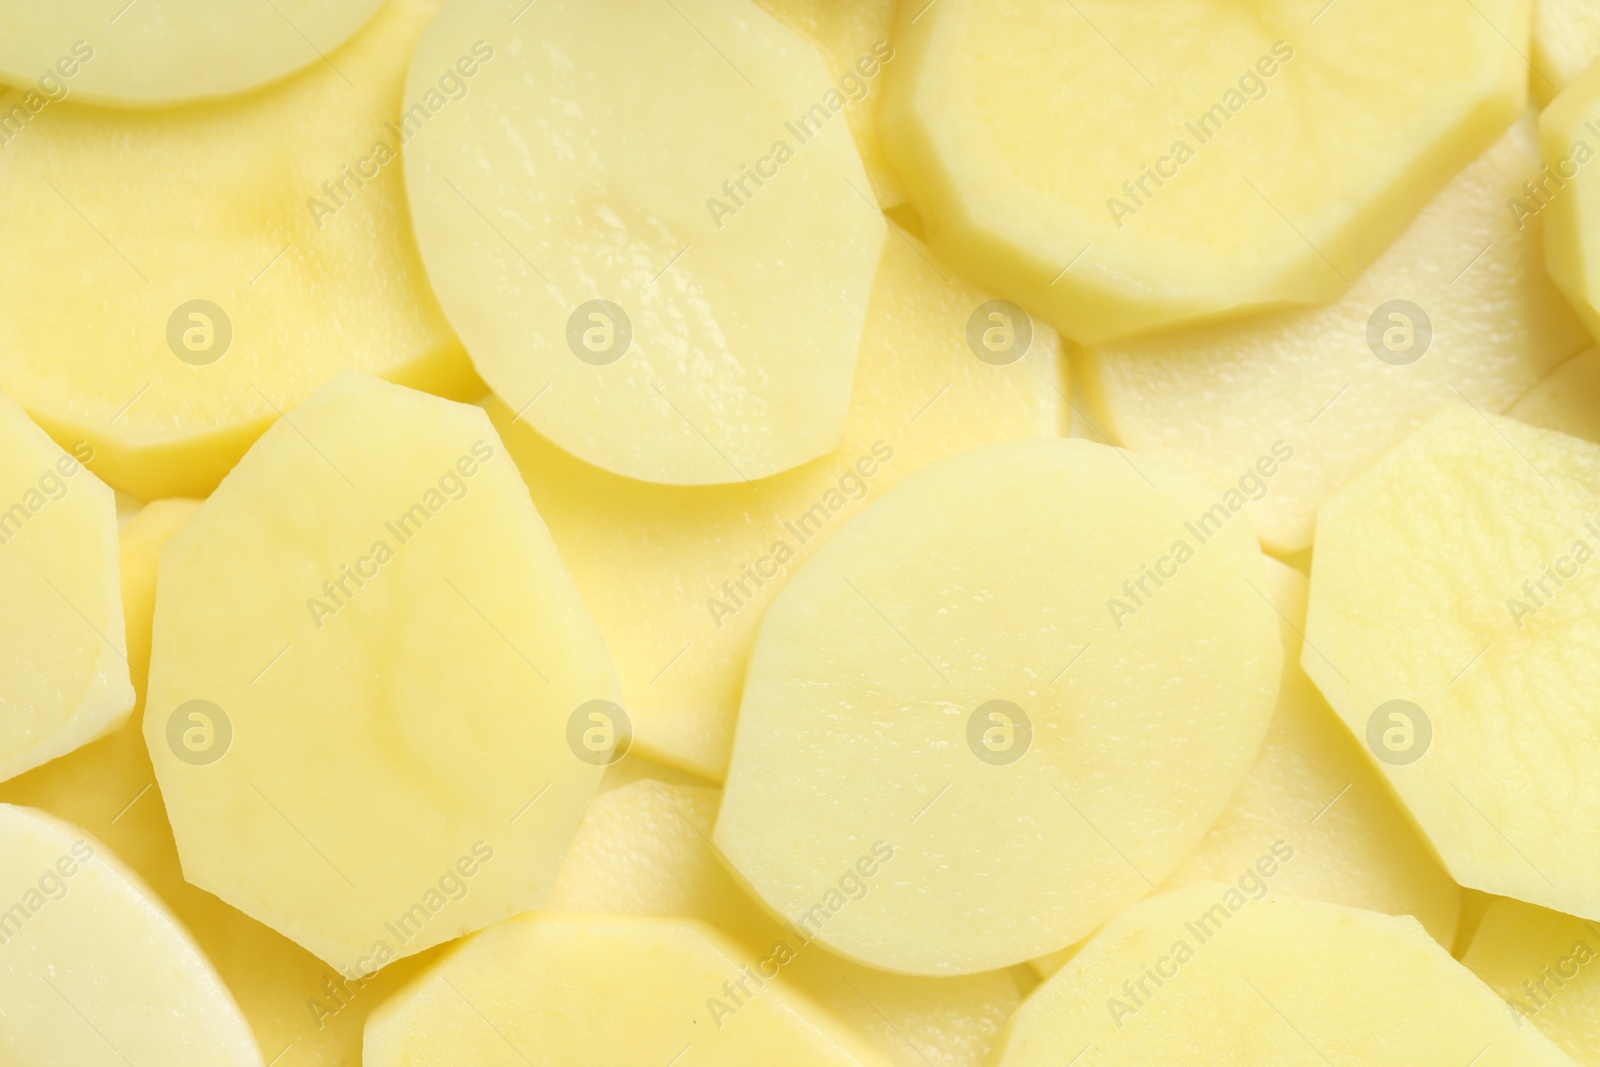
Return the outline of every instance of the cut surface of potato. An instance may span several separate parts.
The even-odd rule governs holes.
[[[71,455],[61,449],[6,395],[0,391],[0,782],[71,751],[120,726],[134,704],[119,588],[116,512],[113,492],[82,466],[93,450],[80,440]]]
[[[742,1067],[757,1062],[775,1067],[886,1067],[887,1061],[808,999],[770,980],[777,966],[772,957],[753,957],[706,925],[690,919],[532,914],[511,918],[473,937],[372,1014],[366,1029],[364,1067],[405,1067],[412,1064],[469,1062],[487,1067],[606,1067],[623,1064],[672,1064],[683,1067]]]
[[[1056,1067],[1093,1047],[1091,1062],[1116,1067],[1168,1062],[1204,1067],[1321,1067],[1331,1064],[1400,1067],[1472,1063],[1476,1067],[1569,1067],[1573,1061],[1531,1027],[1518,1025],[1494,993],[1432,940],[1414,920],[1296,898],[1246,895],[1234,887],[1202,883],[1142,901],[1115,919],[1052,979],[1046,981],[1011,1019],[992,1067]]]
[[[50,101],[75,97],[97,104],[154,107],[231,94],[259,86],[316,62],[331,63],[325,56],[351,36],[380,8],[382,0],[276,0],[268,5],[249,0],[142,0],[136,5],[90,0],[54,0],[47,4],[7,0],[0,2],[0,78]]]
[[[245,1020],[212,967],[186,931],[144,885],[101,845],[71,826],[35,810],[0,803],[0,938],[5,965],[0,972],[0,1063],[57,1067],[121,1062],[163,1064],[172,1067],[259,1067],[262,1061]]]
[[[501,42],[470,94],[437,117],[405,152],[406,176],[421,249],[436,291],[483,378],[501,399],[557,445],[591,464],[636,479],[677,484],[748,483],[823,456],[841,442],[870,290],[886,230],[841,111],[846,101],[816,48],[747,0],[561,0],[528,8],[519,0],[466,0],[449,5],[424,36],[413,61],[410,91],[417,94],[477,39]]]
[[[1521,1016],[1585,1067],[1600,1064],[1600,959],[1600,924],[1503,897],[1489,904],[1462,962]]]
[[[1205,486],[1164,464],[1082,440],[1033,440],[992,445],[945,459],[911,476],[852,520],[795,575],[765,613],[749,667],[716,841],[769,908],[841,955],[899,973],[951,975],[1009,966],[1069,945],[1161,882],[1201,838],[1248,772],[1270,718],[1282,662],[1260,550],[1245,523]]]
[[[758,907],[721,864],[710,841],[720,797],[719,790],[642,779],[600,796],[591,804],[545,905],[551,911],[692,917],[710,923],[755,954],[765,955],[781,942],[793,953],[781,970],[781,980],[799,989],[866,1037],[897,1067],[981,1067],[1005,1020],[1021,1000],[1015,979],[1005,970],[951,978],[927,978],[892,974],[845,961],[779,924]]]
[[[753,485],[690,488],[657,486],[599,472],[553,446],[497,401],[488,407],[615,658],[640,752],[719,781],[725,776],[745,669],[760,614],[804,560],[857,512],[909,473],[955,452],[1003,440],[1059,434],[1065,426],[1066,384],[1053,331],[1017,312],[1015,361],[1002,364],[980,360],[968,340],[974,318],[985,324],[992,297],[957,280],[912,244],[895,239],[885,245],[869,308],[844,442],[830,456]]]
[[[339,369],[350,368],[465,400],[482,390],[433,297],[411,238],[398,156],[404,123],[400,117],[406,64],[416,39],[438,8],[437,0],[393,0],[354,41],[290,80],[236,100],[141,113],[59,103],[40,113],[0,148],[0,229],[23,246],[50,248],[50,256],[0,256],[0,384],[59,442],[89,441],[96,453],[91,468],[109,484],[142,499],[207,495],[271,421],[303,400]],[[139,0],[124,17],[134,17],[150,0]]]
[[[1600,53],[1600,5],[1591,0],[1535,0],[1533,17],[1530,85],[1534,96],[1545,104],[1579,78]]]
[[[1525,106],[1528,0],[1494,0],[1463,16],[1453,0],[1396,5],[1378,0],[1344,0],[1319,13],[1297,0],[1218,4],[1209,0],[1172,0],[1155,6],[1100,0],[1061,5],[1042,0],[944,0],[902,5],[880,127],[882,141],[936,249],[1002,294],[1037,311],[1075,341],[1089,343],[1252,309],[1327,302],[1340,294],[1451,176],[1491,143]]]
[[[1321,308],[1281,312],[1241,322],[1189,328],[1084,350],[1081,362],[1083,386],[1097,421],[1114,440],[1132,449],[1173,461],[1220,487],[1237,486],[1256,498],[1248,510],[1258,534],[1273,552],[1288,555],[1310,547],[1318,505],[1446,403],[1465,397],[1485,411],[1499,412],[1591,340],[1545,271],[1539,219],[1517,220],[1507,204],[1526,195],[1522,183],[1539,178],[1539,151],[1532,119],[1524,119],[1454,178],[1339,300]]]
[[[1539,129],[1545,172],[1510,208],[1522,219],[1537,215],[1543,224],[1547,269],[1593,337],[1600,337],[1600,240],[1595,218],[1600,209],[1600,179],[1589,165],[1600,150],[1600,66],[1592,67],[1569,86],[1540,114]]]
[[[144,732],[189,880],[289,937],[346,974],[360,975],[540,903],[608,757],[589,741],[599,729],[620,749],[627,725],[607,652],[504,449],[482,411],[347,372],[273,427],[163,551]]]
[[[1507,410],[1507,416],[1522,422],[1600,443],[1600,349],[1590,347],[1559,366]]]
[[[1600,540],[1600,446],[1457,405],[1442,412],[1323,505],[1319,519],[1302,664],[1355,737],[1364,743],[1456,881],[1462,885],[1600,919],[1600,798],[1591,787],[1588,767],[1600,757],[1600,717],[1589,694],[1600,681],[1600,567],[1592,565]]]
[[[1253,884],[1265,882],[1272,892],[1416,918],[1445,949],[1452,948],[1461,904],[1461,891],[1438,864],[1372,763],[1300,666],[1309,583],[1305,575],[1269,558],[1266,590],[1278,612],[1284,651],[1284,667],[1276,711],[1254,766],[1220,818],[1166,883],[1174,888],[1200,881]]]

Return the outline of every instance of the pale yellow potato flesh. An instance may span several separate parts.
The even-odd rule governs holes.
[[[1394,4],[1378,0],[1345,0],[1319,13],[1297,0],[1163,0],[1159,3],[944,0],[901,5],[879,136],[936,250],[1006,296],[1036,311],[1076,342],[1096,343],[1184,322],[1290,305],[1321,304],[1338,297],[1457,170],[1486,148],[1523,109],[1527,94],[1528,0],[1493,0],[1463,14],[1455,0]]]
[[[979,360],[966,339],[970,321],[993,297],[958,280],[913,243],[894,237],[886,244],[869,307],[844,441],[829,457],[759,483],[689,489],[661,487],[598,472],[548,443],[499,402],[488,407],[616,660],[640,752],[720,782],[726,772],[745,669],[760,614],[804,560],[855,514],[908,474],[938,459],[995,441],[1059,434],[1066,427],[1067,384],[1054,333],[1035,320],[1029,349],[1008,366]]]
[[[1563,363],[1507,410],[1507,416],[1522,422],[1600,443],[1600,350],[1591,347]]]
[[[1530,87],[1536,99],[1545,104],[1581,76],[1600,52],[1600,5],[1591,0],[1535,0],[1532,26]]]
[[[1600,717],[1587,696],[1596,683],[1594,613],[1600,605],[1593,559],[1600,536],[1600,446],[1457,405],[1442,412],[1322,506],[1315,549],[1303,666],[1358,740],[1366,746],[1454,879],[1461,885],[1599,919],[1600,799],[1590,786],[1589,765],[1600,757]]]
[[[144,733],[189,880],[280,932],[346,974],[358,976],[541,903],[601,773],[601,759],[578,742],[595,702],[619,697],[608,653],[498,437],[481,410],[346,372],[270,429],[162,553]],[[337,754],[339,773],[329,775],[314,754]]]
[[[716,842],[769,908],[844,956],[890,971],[951,976],[1012,965],[1066,947],[1159,884],[1196,845],[1246,776],[1271,716],[1283,657],[1259,548],[1244,521],[1208,488],[1166,464],[1081,440],[1007,442],[963,453],[917,472],[855,518],[797,572],[766,611],[749,666]],[[842,880],[867,886],[859,900],[845,894]]]
[[[0,228],[23,246],[50,248],[49,257],[0,256],[0,385],[63,445],[86,439],[96,451],[91,468],[108,483],[143,500],[208,494],[268,425],[345,367],[465,400],[482,392],[429,287],[412,239],[398,159],[403,82],[413,44],[439,7],[437,0],[392,0],[353,41],[293,78],[237,100],[140,113],[58,103],[36,115],[0,148]]]
[[[439,116],[405,152],[406,179],[422,255],[439,298],[483,378],[501,399],[556,445],[603,470],[646,481],[686,485],[747,483],[827,455],[841,440],[873,277],[886,229],[845,121],[836,118],[846,101],[817,48],[747,0],[559,0],[530,7],[520,0],[461,0],[448,6],[419,43],[409,86],[414,94],[479,39],[497,48],[469,95]]]
[[[423,1064],[466,1063],[488,1067],[602,1067],[672,1063],[676,1067],[887,1067],[888,1061],[803,995],[759,977],[773,968],[704,924],[694,920],[628,916],[532,914],[508,919],[471,938],[378,1009],[367,1022],[364,1067],[406,1067]]]
[[[70,455],[54,443],[4,392],[0,392],[0,782],[52,760],[119,727],[134,705],[119,589],[116,512],[113,492],[82,466],[93,451],[81,440]]]
[[[1546,267],[1592,335],[1600,337],[1600,271],[1595,270],[1596,257],[1600,257],[1600,238],[1596,234],[1595,214],[1600,211],[1600,179],[1595,178],[1596,167],[1588,166],[1600,152],[1600,67],[1592,67],[1563,90],[1540,114],[1539,129],[1544,168],[1538,182],[1520,197],[1515,212],[1523,217],[1540,214],[1545,234]]]
[[[0,1061],[17,1067],[148,1063],[174,1067],[260,1067],[262,1061],[244,1017],[198,946],[161,902],[105,846],[69,824],[32,809],[0,803],[0,950],[5,961],[0,977]]]
[[[1286,556],[1310,547],[1317,506],[1445,404],[1465,397],[1485,411],[1501,412],[1563,360],[1592,343],[1545,271],[1539,219],[1519,219],[1507,207],[1538,174],[1541,162],[1531,119],[1523,121],[1456,175],[1340,299],[1323,307],[1278,313],[1237,323],[1199,327],[1084,350],[1080,362],[1083,386],[1096,423],[1123,446],[1176,462],[1220,487],[1242,486],[1254,497],[1250,519],[1269,550]],[[1406,334],[1382,309],[1392,300],[1408,300],[1427,316],[1431,338],[1424,346],[1416,313],[1390,308],[1413,319],[1408,349],[1390,352],[1382,330],[1400,329],[1391,340],[1404,347]],[[1254,465],[1279,441],[1294,454],[1266,478]],[[1373,320],[1381,327],[1377,349],[1367,339]]]
[[[781,943],[792,951],[779,976],[863,1034],[891,1062],[901,1067],[981,1067],[1005,1020],[1022,999],[1015,978],[1006,970],[940,979],[891,974],[846,961],[781,925],[762,910],[723,867],[710,840],[720,799],[720,790],[644,779],[600,795],[590,806],[544,907],[550,911],[691,917],[708,922],[760,957]]]
[[[1600,958],[1600,924],[1510,899],[1499,899],[1490,904],[1462,961],[1519,1015],[1585,1067],[1600,1064]]]
[[[1056,1067],[1092,1049],[1083,1062],[1114,1067],[1168,1063],[1197,1067],[1325,1067],[1329,1064],[1399,1067],[1472,1063],[1474,1067],[1569,1067],[1573,1061],[1531,1027],[1519,1026],[1494,993],[1432,940],[1415,920],[1289,897],[1253,898],[1228,885],[1202,883],[1142,901],[1109,923],[1059,974],[1045,982],[1011,1019],[990,1067]]]

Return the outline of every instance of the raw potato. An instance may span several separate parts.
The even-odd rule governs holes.
[[[1531,74],[1530,83],[1533,95],[1545,105],[1562,90],[1580,77],[1600,53],[1600,5],[1593,0],[1535,0],[1532,30]]]
[[[84,829],[113,850],[179,919],[217,970],[250,1025],[265,1059],[276,1067],[354,1067],[359,1064],[362,1028],[368,1011],[437,953],[425,953],[391,965],[367,980],[347,979],[289,940],[185,881],[144,741],[142,725],[144,678],[148,669],[159,552],[170,537],[196,512],[199,501],[174,499],[153,502],[120,528],[122,601],[126,619],[128,655],[141,701],[130,721],[112,734],[0,785],[0,802],[37,808]]]
[[[1309,582],[1301,573],[1269,558],[1267,592],[1277,609],[1284,648],[1284,667],[1277,708],[1255,764],[1227,808],[1195,850],[1166,881],[1171,889],[1201,881],[1232,883],[1247,877],[1261,856],[1275,854],[1282,845],[1293,853],[1268,881],[1271,892],[1416,918],[1447,951],[1453,944],[1461,902],[1460,890],[1435,859],[1376,769],[1300,666]]]
[[[0,1061],[20,1067],[62,1067],[115,1062],[160,1064],[164,1067],[260,1067],[262,1061],[245,1022],[227,989],[188,934],[138,879],[98,843],[71,826],[32,809],[0,803],[0,947],[6,963],[0,970]]]
[[[1592,342],[1545,272],[1541,228],[1535,218],[1519,229],[1507,201],[1526,196],[1522,184],[1538,178],[1539,156],[1532,120],[1524,120],[1457,175],[1339,301],[1324,307],[1278,313],[1240,323],[1200,327],[1088,349],[1081,360],[1084,388],[1098,424],[1124,446],[1173,461],[1221,487],[1239,486],[1260,499],[1250,505],[1251,522],[1270,550],[1288,555],[1310,547],[1318,505],[1446,403],[1466,397],[1486,411],[1502,411],[1566,358]],[[1383,306],[1396,299],[1419,306],[1432,329],[1426,346],[1415,311]],[[1281,440],[1293,459],[1258,469],[1255,465]],[[1379,344],[1388,363],[1368,341],[1369,324],[1377,320]],[[1410,317],[1411,334],[1390,318],[1389,311]],[[1402,349],[1389,352],[1385,336]]]
[[[980,1067],[1005,1020],[1021,999],[1012,974],[1002,971],[939,980],[890,974],[845,961],[773,921],[734,881],[719,861],[709,840],[721,795],[718,790],[641,780],[597,797],[587,812],[545,905],[549,911],[675,916],[701,919],[727,934],[757,957],[767,956],[780,942],[792,950],[780,976],[871,1040],[889,1061],[901,1067]]]
[[[236,101],[142,113],[52,103],[0,149],[0,231],[14,236],[18,247],[50,248],[49,256],[0,256],[0,383],[58,442],[88,441],[96,451],[92,469],[108,483],[141,499],[207,495],[264,429],[345,367],[461,399],[482,392],[428,285],[411,237],[399,164],[377,167],[378,143],[396,153],[403,80],[412,45],[439,6],[436,0],[394,0],[345,48],[292,79]],[[360,188],[347,174],[377,174]]]
[[[938,252],[1015,301],[1036,310],[1076,342],[1096,343],[1172,324],[1286,305],[1320,304],[1338,297],[1457,170],[1486,148],[1525,107],[1529,0],[1489,0],[1463,15],[1456,0],[1345,0],[1317,14],[1299,0],[1220,4],[1212,0],[1170,0],[1154,7],[1115,0],[1082,0],[1064,5],[1044,0],[944,0],[902,4],[879,135]]]
[[[1410,919],[1287,897],[1252,897],[1218,884],[1200,884],[1142,901],[1114,920],[1054,978],[1046,981],[1012,1018],[991,1067],[1057,1067],[1093,1047],[1085,1062],[1110,1067],[1171,1063],[1197,1067],[1270,1064],[1276,1067],[1467,1065],[1474,1067],[1570,1067],[1572,1061],[1530,1026],[1519,1027],[1497,998]]]
[[[154,107],[232,94],[253,88],[319,61],[353,35],[381,7],[381,0],[273,0],[269,5],[250,0],[143,0],[136,7],[121,0],[55,0],[43,5],[25,0],[0,0],[0,79],[38,91],[38,99],[57,99],[69,94],[95,104]]]
[[[120,726],[136,700],[130,678],[119,589],[115,504],[112,491],[81,465],[93,452],[80,441],[71,456],[61,449],[13,402],[0,391],[0,782],[65,754]]]
[[[846,122],[836,119],[845,99],[817,48],[746,0],[560,0],[528,7],[523,0],[458,0],[425,33],[413,62],[410,89],[415,96],[479,39],[495,42],[496,60],[484,67],[471,94],[439,116],[405,152],[406,175],[420,246],[436,291],[483,378],[503,401],[562,449],[605,470],[645,481],[692,485],[749,482],[824,456],[841,442],[869,295],[885,229]]]
[[[1358,740],[1367,746],[1453,877],[1462,885],[1600,919],[1600,798],[1590,786],[1589,767],[1600,758],[1600,718],[1589,695],[1598,682],[1594,616],[1600,605],[1594,560],[1600,537],[1600,446],[1462,406],[1447,409],[1323,505],[1315,550],[1303,666]]]
[[[145,735],[189,880],[284,934],[347,975],[359,975],[540,904],[600,775],[603,755],[585,748],[593,701],[617,701],[617,683],[609,657],[511,463],[483,412],[349,372],[336,378],[267,433],[162,553]]]
[[[1595,168],[1586,166],[1600,150],[1600,66],[1594,66],[1569,86],[1540,114],[1539,131],[1545,169],[1540,181],[1520,199],[1516,212],[1524,217],[1542,212],[1548,273],[1565,294],[1591,334],[1600,337],[1600,286],[1595,265],[1600,255],[1600,237],[1593,217],[1600,208],[1600,184]]]
[[[1035,440],[992,445],[941,461],[914,475],[850,522],[794,576],[766,612],[750,663],[716,841],[769,908],[841,954],[884,970],[948,976],[1009,966],[1069,945],[1160,883],[1202,837],[1247,774],[1270,718],[1282,661],[1275,615],[1259,593],[1266,579],[1260,551],[1246,524],[1206,487],[1163,464],[1081,440]]]
[[[1600,443],[1600,350],[1591,347],[1561,365],[1507,410],[1508,416],[1522,422]]]
[[[1462,962],[1524,1018],[1585,1067],[1600,1064],[1600,925],[1515,900],[1499,899],[1491,903]]]
[[[509,919],[472,938],[375,1012],[367,1024],[364,1067],[408,1067],[415,1064],[469,1063],[486,1067],[609,1067],[624,1064],[671,1064],[675,1067],[886,1067],[888,1062],[806,998],[776,984],[759,985],[763,963],[702,923],[686,919],[532,914]]]
[[[599,472],[548,443],[497,402],[489,409],[615,657],[640,751],[718,781],[726,772],[746,664],[760,614],[804,560],[855,513],[909,473],[937,459],[994,441],[1059,434],[1065,427],[1067,387],[1054,333],[1035,321],[1027,354],[1007,366],[978,360],[967,339],[968,323],[991,296],[958,281],[911,243],[895,238],[886,243],[869,308],[844,442],[827,458],[756,484],[689,489],[655,486]]]

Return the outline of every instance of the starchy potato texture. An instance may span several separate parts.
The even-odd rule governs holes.
[[[1502,998],[1524,1020],[1530,1023],[1585,1067],[1600,1064],[1600,943],[1600,924],[1502,897],[1490,903],[1461,961]]]
[[[1600,337],[1600,274],[1595,265],[1600,256],[1600,240],[1594,220],[1600,209],[1600,177],[1590,164],[1600,152],[1600,67],[1592,67],[1569,86],[1540,114],[1539,126],[1544,168],[1540,181],[1520,198],[1514,211],[1521,219],[1537,214],[1544,228],[1547,272],[1564,293],[1592,335]]]
[[[435,0],[392,0],[352,42],[290,79],[235,100],[145,112],[88,107],[69,99],[43,110],[0,147],[0,231],[48,255],[0,255],[0,385],[59,442],[86,440],[96,452],[90,468],[110,484],[141,499],[209,493],[268,425],[346,367],[466,400],[482,390],[430,291],[412,239],[399,163],[403,80],[413,44],[440,6]]]
[[[1582,75],[1600,52],[1600,5],[1591,0],[1535,0],[1530,59],[1530,84],[1535,98],[1545,104]]]
[[[541,903],[600,774],[602,759],[585,746],[595,708],[618,720],[616,677],[606,650],[498,437],[481,411],[352,373],[340,376],[273,427],[162,552],[145,734],[188,879],[284,934],[342,972],[357,976]],[[325,774],[318,752],[338,759],[338,774]]]
[[[1016,964],[1074,943],[1169,876],[1224,808],[1256,757],[1276,697],[1282,653],[1260,551],[1246,525],[1209,488],[1163,464],[1082,440],[1034,440],[988,446],[930,465],[870,506],[808,561],[767,609],[751,659],[716,841],[769,908],[835,951],[881,969],[928,975],[963,974]]]

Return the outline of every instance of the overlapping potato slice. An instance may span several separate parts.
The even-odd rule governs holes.
[[[775,1067],[886,1067],[888,1061],[804,996],[771,979],[778,966],[771,955],[758,959],[698,920],[639,917],[533,914],[509,919],[471,938],[379,1009],[368,1021],[363,1056],[366,1067],[396,1067],[425,1063],[468,1062],[489,1067],[600,1067],[612,1064],[672,1064],[684,1067],[732,1067],[760,1062]]]
[[[237,100],[137,114],[59,102],[34,117],[0,149],[0,228],[20,247],[49,248],[48,256],[0,256],[0,385],[60,442],[88,441],[96,451],[92,469],[111,485],[142,499],[209,493],[271,421],[303,400],[342,367],[467,399],[482,390],[430,291],[411,238],[398,159],[400,145],[448,101],[437,89],[401,117],[404,72],[416,39],[438,8],[437,0],[393,0],[352,42],[294,78]],[[464,91],[470,81],[451,68],[432,72]]]
[[[1545,271],[1539,221],[1508,212],[1508,205],[1527,196],[1522,184],[1539,178],[1539,155],[1531,119],[1520,123],[1456,176],[1338,301],[1317,309],[1284,312],[1237,323],[1200,327],[1086,349],[1082,361],[1084,388],[1097,423],[1124,446],[1174,461],[1219,486],[1236,486],[1256,499],[1248,509],[1259,536],[1276,552],[1294,554],[1312,543],[1316,506],[1444,404],[1465,397],[1486,411],[1502,411],[1563,360],[1591,342]]]
[[[0,391],[0,782],[64,754],[120,726],[134,703],[119,590],[115,503],[112,491],[82,467],[94,452],[85,442],[78,441],[69,456]]]
[[[759,956],[781,943],[791,949],[780,978],[806,993],[842,1021],[862,1032],[889,1061],[903,1067],[918,1067],[930,1062],[952,1067],[980,1067],[1005,1020],[1021,999],[1015,979],[1006,970],[939,980],[892,974],[845,961],[768,917],[736,883],[719,861],[710,839],[720,798],[718,790],[644,779],[602,794],[591,804],[545,905],[551,911],[693,917],[710,923]]]
[[[1600,8],[1590,0],[1535,0],[1530,59],[1532,67],[1530,85],[1534,96],[1545,104],[1580,77],[1600,53]]]
[[[1363,741],[1455,880],[1466,886],[1600,919],[1600,798],[1591,787],[1591,766],[1600,756],[1600,716],[1590,694],[1600,678],[1600,567],[1590,565],[1600,547],[1600,446],[1458,405],[1445,410],[1327,502],[1320,512],[1302,664],[1357,739]]]
[[[1067,5],[1027,0],[998,5],[973,0],[901,6],[879,135],[936,249],[1006,296],[1036,310],[1074,340],[1090,344],[1181,322],[1276,306],[1323,303],[1339,295],[1453,174],[1491,143],[1525,106],[1528,0],[1495,0],[1463,15],[1454,0],[1401,4],[1344,0],[1320,12],[1298,0],[1261,0],[1238,4],[1177,0],[1154,5],[1088,0]]]
[[[158,1063],[172,1067],[259,1067],[262,1061],[243,1017],[216,973],[187,932],[143,884],[101,845],[70,825],[31,809],[0,803],[0,949],[6,965],[0,969],[0,1060],[19,1065],[45,1064]]]
[[[448,6],[419,44],[409,88],[415,95],[476,40],[489,40],[498,50],[467,97],[440,116],[406,151],[406,174],[419,243],[434,287],[483,378],[510,407],[561,448],[603,469],[646,481],[685,484],[743,483],[778,473],[831,452],[841,441],[867,305],[885,229],[842,112],[847,101],[815,47],[747,0],[684,0],[671,4],[610,0],[529,7],[518,0],[465,0]]]
[[[931,975],[963,974],[1017,963],[1072,944],[1164,879],[1201,838],[1247,774],[1271,715],[1282,657],[1275,616],[1258,591],[1265,582],[1261,553],[1245,522],[1208,488],[1164,464],[1081,440],[1035,440],[992,445],[943,460],[910,477],[840,530],[788,583],[765,614],[749,667],[716,841],[769,908],[841,954],[884,969]]]
[[[1203,883],[1144,900],[1118,917],[1013,1015],[991,1067],[1056,1067],[1093,1049],[1091,1062],[1116,1067],[1168,1062],[1205,1067],[1244,1064],[1320,1067],[1335,1064],[1393,1067],[1473,1063],[1474,1067],[1570,1067],[1572,1060],[1531,1027],[1519,1026],[1494,994],[1431,939],[1414,920],[1288,897],[1254,900],[1234,887]]]
[[[1600,443],[1600,350],[1590,347],[1559,366],[1506,411],[1508,416],[1522,422]]]
[[[1512,1009],[1581,1064],[1600,1064],[1600,959],[1600,924],[1503,897],[1490,903],[1462,962],[1507,1002]]]
[[[541,903],[606,761],[622,749],[626,721],[608,654],[498,437],[481,411],[349,372],[336,378],[267,433],[163,552],[145,733],[188,879],[284,934],[347,974],[359,975]],[[612,734],[605,753],[589,743],[601,728]]]
[[[1056,435],[1065,427],[1066,389],[1055,334],[1016,309],[1000,310],[989,295],[950,278],[950,267],[933,262],[914,244],[894,238],[885,246],[867,318],[844,442],[830,456],[754,485],[688,488],[654,486],[596,471],[536,435],[503,404],[492,403],[489,410],[615,656],[640,750],[718,781],[725,775],[745,667],[760,614],[802,562],[849,518],[903,477],[934,460],[997,440]],[[992,351],[983,345],[983,330],[998,329],[990,315],[1014,316],[1010,347]]]
[[[1521,218],[1539,215],[1544,227],[1547,269],[1591,334],[1600,337],[1600,291],[1595,263],[1600,254],[1600,238],[1596,234],[1595,214],[1600,210],[1600,181],[1592,164],[1600,150],[1600,68],[1592,67],[1563,90],[1540,115],[1539,128],[1544,168],[1541,174],[1509,208]]]
[[[46,4],[7,0],[0,4],[0,79],[28,88],[46,101],[73,95],[94,103],[152,108],[248,90],[317,62],[355,33],[381,5],[381,0],[276,0],[268,5],[249,0],[143,0],[136,5],[125,0],[53,0]]]

